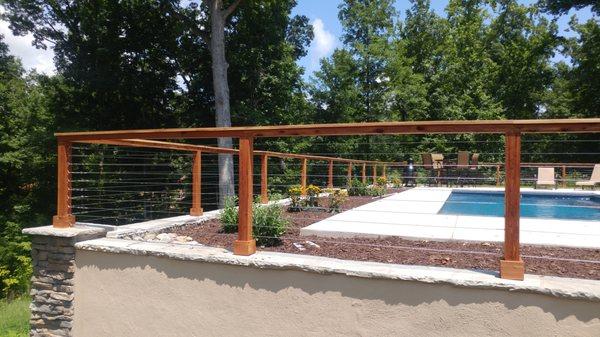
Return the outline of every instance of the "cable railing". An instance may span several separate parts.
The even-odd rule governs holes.
[[[235,191],[229,191],[237,197],[237,214],[235,234],[221,232],[203,233],[219,240],[233,240],[233,254],[250,255],[256,252],[256,242],[280,240],[280,248],[265,246],[265,250],[299,251],[313,254],[311,240],[332,244],[320,251],[324,254],[344,243],[366,254],[356,259],[372,257],[379,261],[396,261],[393,257],[365,251],[380,244],[372,237],[344,237],[351,229],[360,227],[365,231],[394,226],[409,226],[404,223],[417,217],[425,218],[444,211],[457,205],[478,210],[486,208],[501,217],[500,233],[503,244],[492,251],[477,249],[467,253],[458,246],[435,249],[452,251],[456,254],[479,254],[500,257],[500,274],[502,278],[523,279],[524,267],[521,254],[520,234],[521,206],[526,212],[533,204],[540,209],[586,210],[594,214],[596,205],[538,205],[538,201],[521,200],[521,187],[538,186],[549,167],[556,188],[574,188],[582,180],[592,179],[599,156],[594,147],[596,139],[569,139],[567,143],[580,146],[583,150],[577,153],[568,151],[570,158],[585,158],[590,162],[560,162],[561,152],[550,148],[562,140],[520,138],[532,134],[597,134],[600,130],[600,119],[575,119],[567,120],[403,122],[215,128],[144,130],[58,133],[58,185],[57,214],[52,221],[55,227],[72,227],[76,221],[121,224],[185,214],[201,216],[205,208],[216,209],[224,202],[219,199],[217,154],[230,154],[236,156],[237,181]],[[269,224],[253,224],[254,201],[267,205],[274,195],[291,197],[291,189],[296,187],[304,206],[297,214],[286,214],[294,225],[275,236],[260,231]],[[422,186],[437,187],[474,187],[503,192],[501,196],[489,195],[490,200],[463,201],[444,194],[443,201],[430,199],[429,190],[419,195]],[[311,153],[291,153],[253,149],[263,139],[278,139],[292,137],[311,137]],[[326,221],[333,227],[342,227],[338,233],[342,239],[313,238],[309,226],[318,221]],[[181,142],[230,136],[238,140],[238,148],[230,149]],[[415,231],[444,232],[447,227],[436,223],[409,223]],[[425,251],[429,248],[372,234],[393,243],[382,246]],[[340,189],[354,195],[352,200],[333,207],[333,197]],[[309,204],[311,185],[327,192],[318,203]],[[431,135],[473,135],[470,140],[434,140]],[[534,228],[524,232],[525,236],[562,234],[560,230],[538,230]],[[584,264],[595,264],[594,260],[566,254],[562,260],[582,260]],[[471,231],[472,225],[454,224],[453,231]],[[341,140],[349,137],[362,137],[350,146]],[[375,195],[361,196],[363,189],[375,190]],[[528,254],[527,259],[543,260],[542,255]],[[402,191],[417,186],[411,194]],[[537,158],[553,158],[542,162]],[[312,238],[302,242],[301,236]],[[504,144],[504,152],[497,151]]]

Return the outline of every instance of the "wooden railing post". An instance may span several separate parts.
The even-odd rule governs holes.
[[[348,163],[347,172],[347,184],[350,185],[352,181],[352,175],[353,165],[352,163]]]
[[[517,132],[506,134],[505,163],[505,223],[504,256],[500,263],[500,278],[519,280],[524,280],[524,265],[520,255],[519,231],[520,209],[520,167],[521,135]]]
[[[199,216],[203,215],[203,210],[201,206],[201,151],[195,151],[194,158],[192,170],[192,207],[190,210],[190,216]]]
[[[239,138],[239,186],[238,191],[239,195],[238,222],[238,238],[234,243],[233,251],[235,255],[253,255],[256,251],[256,241],[253,239],[252,226],[253,178],[253,137]]]
[[[567,176],[566,171],[566,167],[564,164],[562,167],[562,187],[565,188],[567,187],[567,180],[566,182]]]
[[[500,186],[500,165],[496,165],[496,186]]]
[[[383,165],[382,170],[382,177],[387,179],[387,175],[386,170],[387,172],[387,166],[385,165]]]
[[[302,158],[301,161],[301,183],[302,195],[305,196],[306,196],[307,179],[307,158]]]
[[[268,155],[262,153],[261,158],[261,203],[263,204],[267,204],[269,200],[268,195]]]
[[[362,183],[365,184],[366,184],[366,163],[363,163],[362,166]]]
[[[373,185],[376,185],[377,181],[377,166],[375,163],[373,166],[373,178],[372,176],[373,180]]]
[[[333,188],[333,160],[329,160],[328,171],[328,188]]]
[[[53,227],[58,228],[67,228],[73,226],[76,220],[72,213],[71,196],[71,142],[60,142],[59,140],[57,155],[57,213],[53,218]]]

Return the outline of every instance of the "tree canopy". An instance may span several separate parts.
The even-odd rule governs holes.
[[[321,60],[319,69],[307,79],[297,61],[306,55],[314,35],[308,17],[291,15],[297,0],[244,0],[227,16],[223,27],[232,125],[262,125],[380,121],[506,119],[600,117],[600,7],[597,1],[541,0],[530,5],[516,0],[450,0],[444,14],[433,12],[430,0],[410,0],[410,9],[400,14],[391,0],[342,0],[338,15],[343,30],[338,48]],[[27,242],[18,233],[20,227],[48,224],[55,208],[55,131],[215,126],[215,96],[209,35],[209,10],[205,1],[195,2],[175,0],[145,1],[4,0],[2,19],[9,21],[12,32],[19,35],[33,34],[36,48],[54,48],[56,75],[48,76],[25,71],[0,37],[0,234],[0,241]],[[372,137],[357,137],[331,142],[324,140],[257,140],[257,147],[274,151],[363,154],[364,159],[400,160],[421,150],[457,151],[459,146],[438,135],[430,135],[425,142],[398,146],[384,141],[375,144]],[[0,244],[0,280],[4,280],[4,295],[22,288],[27,262],[18,259],[28,247],[22,245],[5,250]],[[530,149],[530,153],[594,152],[593,143],[546,143]],[[570,22],[571,36],[561,36],[556,22],[559,16],[587,6],[596,14],[586,22],[573,17]],[[488,153],[501,153],[502,144],[488,142],[486,136],[459,135],[454,138],[467,142],[476,140]],[[235,1],[220,1],[225,7]]]

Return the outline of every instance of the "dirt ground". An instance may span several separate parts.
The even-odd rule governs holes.
[[[281,238],[281,244],[270,247],[260,247],[259,250],[330,257],[341,259],[415,265],[427,265],[478,270],[497,271],[502,254],[502,243],[486,242],[444,242],[421,240],[411,240],[399,238],[367,239],[357,238],[350,239],[342,238],[328,238],[299,236],[300,229],[334,214],[315,209],[297,212],[285,212],[285,217],[289,219],[289,227]],[[526,273],[600,280],[600,249],[585,249],[560,247],[521,245],[521,254],[525,263]],[[226,234],[221,231],[221,223],[217,218],[200,224],[187,225],[176,230],[177,234],[190,236],[200,244],[231,249],[237,234]],[[375,201],[374,197],[350,197],[342,206],[342,210],[348,210]],[[327,205],[327,200],[320,200],[320,204]]]

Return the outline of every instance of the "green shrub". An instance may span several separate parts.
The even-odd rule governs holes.
[[[325,191],[329,193],[329,212],[332,213],[336,213],[341,211],[341,206],[348,198],[348,191],[343,189],[329,189]]]
[[[389,178],[389,182],[393,185],[394,188],[401,188],[402,186],[402,178],[399,172],[398,171],[394,171],[390,174]]]
[[[283,207],[275,204],[267,205],[262,205],[254,204],[253,209],[253,234],[256,240],[257,244],[268,246],[275,245],[280,243],[280,236],[284,234],[288,226],[289,222],[283,215]]]
[[[258,245],[273,245],[280,242],[279,237],[286,231],[288,224],[288,220],[283,217],[283,207],[277,204],[263,205],[259,203],[253,203],[253,233]],[[237,196],[226,199],[224,208],[219,215],[219,219],[222,225],[222,231],[226,233],[236,233],[238,230],[238,217]]]
[[[233,233],[237,232],[238,224],[238,209],[237,207],[238,199],[236,196],[232,196],[225,199],[224,206],[219,215],[219,219],[222,224],[222,228],[223,232],[228,233]]]
[[[368,186],[367,184],[362,182],[362,181],[357,179],[353,179],[351,182],[350,186],[348,188],[348,195],[353,196],[365,196],[369,195]]]
[[[288,192],[290,199],[290,205],[288,209],[288,211],[292,212],[296,212],[301,211],[301,200],[302,190],[301,186],[297,185],[294,185],[289,188]]]
[[[379,185],[375,185],[377,186],[370,186],[368,189],[368,195],[378,197],[385,195],[387,190],[386,187]]]
[[[374,195],[379,196],[385,195],[387,192],[387,186],[388,182],[386,177],[378,177],[376,180],[376,186],[373,187],[374,192]]]
[[[308,207],[318,207],[318,197],[321,192],[321,189],[317,186],[310,184],[306,189],[306,194],[305,205]]]
[[[6,298],[10,300],[19,296],[19,295],[28,293],[30,280],[32,273],[32,267],[30,255],[31,249],[31,244],[27,238],[21,233],[21,229],[19,225],[13,222],[5,222],[5,228],[0,237],[0,298]]]

